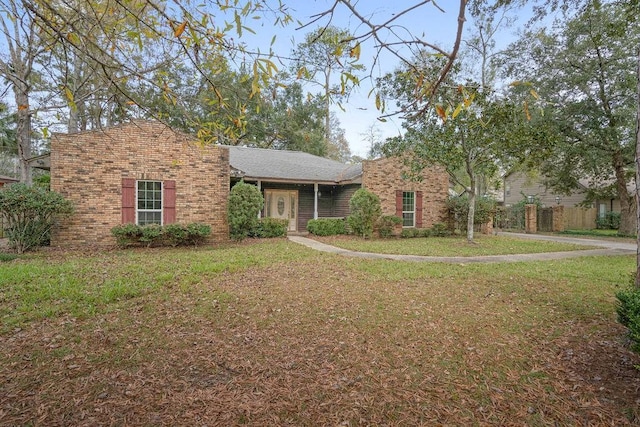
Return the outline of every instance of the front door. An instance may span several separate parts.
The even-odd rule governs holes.
[[[274,218],[285,219],[289,221],[288,231],[297,231],[297,206],[298,192],[296,191],[282,190],[265,190],[265,216]]]

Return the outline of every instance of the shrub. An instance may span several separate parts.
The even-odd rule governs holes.
[[[181,224],[167,224],[163,229],[164,239],[169,245],[174,246],[178,246],[187,239],[187,228]]]
[[[424,235],[422,229],[412,228],[407,228],[403,229],[400,235],[400,237],[405,238],[412,238],[423,237]]]
[[[160,245],[169,245],[174,246],[198,244],[211,234],[211,226],[199,223],[191,223],[186,225],[176,224],[171,224],[164,226],[153,224],[142,226],[134,224],[123,224],[112,228],[111,233],[116,239],[118,246],[125,247],[139,244],[143,244],[147,246]]]
[[[307,224],[307,230],[312,234],[319,236],[329,236],[333,235],[346,234],[346,225],[344,219],[330,218],[323,218],[317,219],[309,220]]]
[[[258,219],[258,214],[262,208],[264,201],[263,197],[260,191],[256,186],[240,181],[233,186],[229,195],[228,204],[228,221],[230,229],[230,237],[235,240],[241,240],[245,238],[257,227]]]
[[[616,294],[617,301],[616,310],[618,317],[618,321],[628,329],[629,337],[632,342],[632,349],[637,352],[640,352],[640,290],[633,285],[628,287],[628,288],[618,292]]]
[[[365,238],[371,237],[376,223],[381,215],[381,209],[379,197],[373,193],[365,189],[359,189],[354,193],[349,202],[351,214],[347,217],[347,222],[353,233],[361,236]]]
[[[126,247],[138,242],[142,234],[142,227],[136,224],[133,224],[124,224],[116,226],[111,229],[111,234],[116,238],[116,242],[118,246],[122,247]]]
[[[467,228],[467,217],[469,210],[469,200],[467,195],[461,196],[453,196],[448,198],[446,203],[449,217],[455,229],[458,229],[464,232]],[[484,224],[488,222],[496,212],[496,204],[494,200],[488,197],[476,197],[474,216],[474,224]]]
[[[11,247],[15,248],[19,254],[32,248],[49,244],[51,229],[57,220],[71,215],[73,211],[73,205],[60,194],[37,186],[30,187],[23,184],[15,184],[0,190],[0,213],[5,219],[5,231]]]
[[[186,227],[186,235],[184,241],[178,244],[191,245],[196,245],[202,243],[207,237],[211,235],[211,226],[206,224],[198,223],[189,223]]]
[[[286,236],[288,230],[289,220],[285,219],[272,218],[268,217],[263,217],[265,218],[260,218],[255,227],[249,234],[250,236],[260,238],[269,238],[282,237]]]
[[[451,231],[446,225],[447,224],[439,223],[434,223],[431,229],[430,230],[430,236],[437,237],[446,237],[451,236],[452,232]]]
[[[146,244],[149,246],[159,243],[163,235],[163,227],[158,224],[149,224],[141,227],[141,236],[139,237],[139,241]]]
[[[378,224],[378,228],[380,237],[386,238],[391,237],[394,233],[395,229],[397,225],[402,224],[403,220],[399,217],[394,215],[384,215],[379,218]]]
[[[621,216],[620,212],[608,212],[603,216],[599,216],[596,220],[596,229],[607,229],[616,230],[620,228],[620,222]]]

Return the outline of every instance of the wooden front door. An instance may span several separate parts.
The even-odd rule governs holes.
[[[265,216],[274,218],[285,219],[289,221],[288,231],[297,231],[297,225],[298,195],[298,191],[282,190],[265,190]]]

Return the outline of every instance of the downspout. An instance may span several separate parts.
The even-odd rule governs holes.
[[[318,219],[318,183],[314,183],[314,219]]]

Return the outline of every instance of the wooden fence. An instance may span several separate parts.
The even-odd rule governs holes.
[[[564,209],[564,223],[565,229],[596,229],[597,209],[595,208],[566,207]]]
[[[596,228],[597,208],[564,207],[563,214],[564,229],[592,229]],[[524,217],[525,219],[524,210],[518,207],[508,207],[500,210],[495,226],[502,229],[521,230],[525,230]],[[542,208],[538,209],[537,222],[537,227],[538,231],[548,232],[553,230],[553,208]]]

